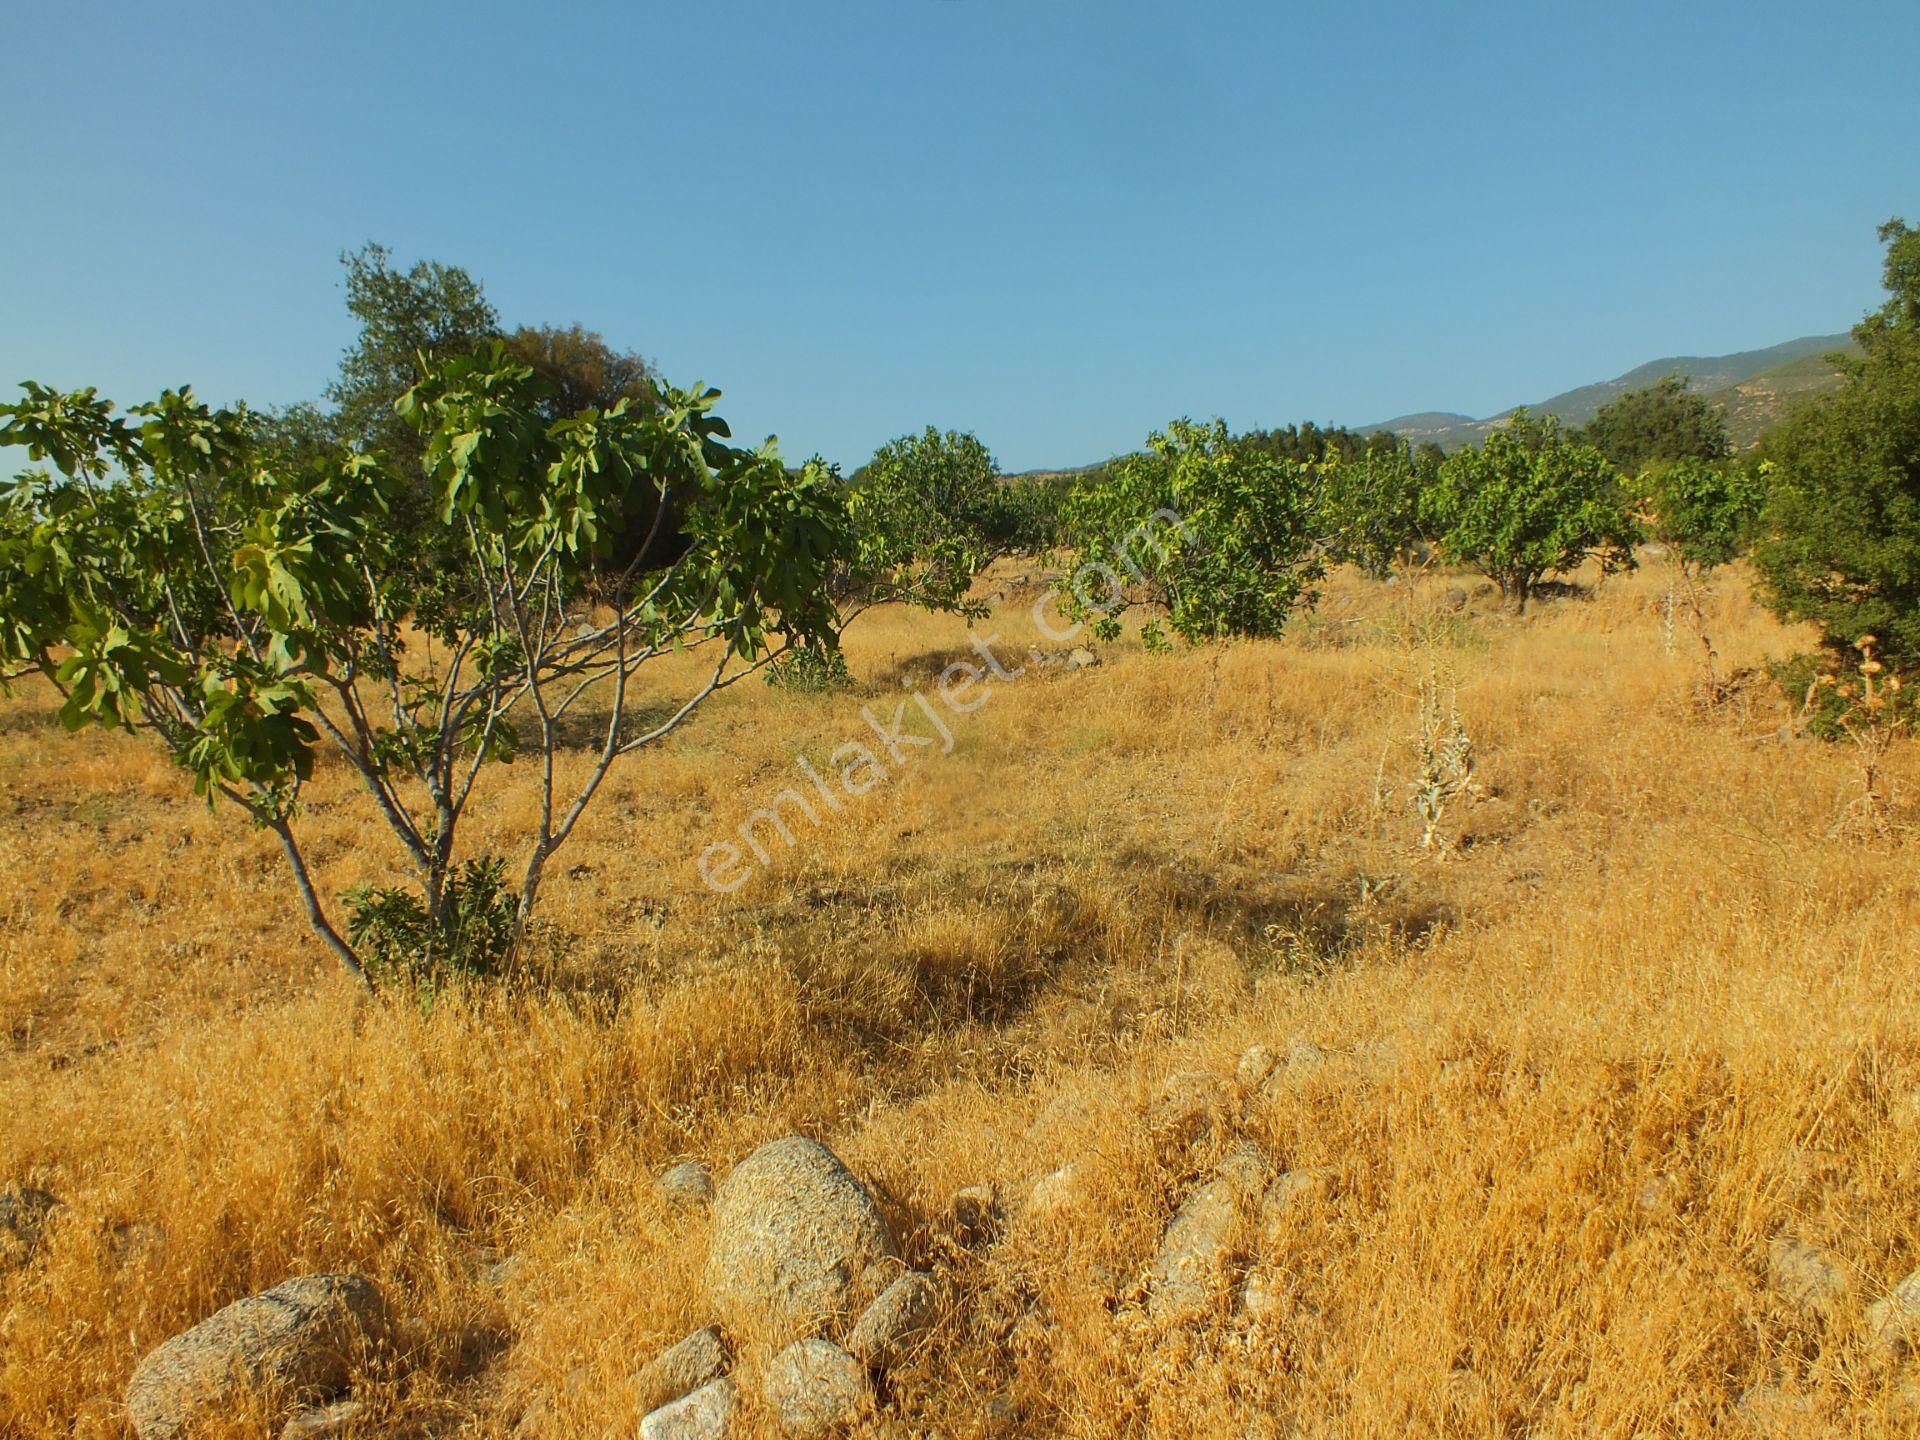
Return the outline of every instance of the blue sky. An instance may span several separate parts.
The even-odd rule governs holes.
[[[8,205],[0,236],[0,379],[91,385],[127,403],[188,381],[209,397],[278,404],[317,395],[353,332],[340,300],[338,252],[367,240],[471,269],[509,322],[583,323],[655,359],[671,379],[719,384],[737,434],[855,464],[887,437],[931,423],[977,431],[1009,469],[1080,463],[1131,447],[1171,416],[1224,414],[1237,428],[1305,419],[1356,424],[1429,407],[1485,414],[1672,353],[1720,353],[1846,327],[1879,298],[1876,223],[1897,212],[1920,221],[1920,145],[1906,63],[1920,48],[1920,6],[1905,3],[1546,6],[1140,4],[1119,0],[839,0],[544,8],[487,5],[34,5],[0,10],[0,129]]]

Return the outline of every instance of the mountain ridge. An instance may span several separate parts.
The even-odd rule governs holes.
[[[1837,372],[1820,362],[1827,353],[1855,349],[1849,333],[1801,337],[1764,348],[1715,356],[1670,356],[1641,364],[1612,379],[1579,386],[1524,407],[1534,414],[1555,414],[1569,427],[1587,424],[1602,407],[1623,393],[1649,386],[1669,374],[1685,374],[1691,391],[1705,395],[1727,413],[1730,438],[1743,449],[1794,400],[1837,383]],[[1415,444],[1432,441],[1449,450],[1480,442],[1521,406],[1481,419],[1457,412],[1438,411],[1414,412],[1355,428],[1365,434],[1387,429]]]

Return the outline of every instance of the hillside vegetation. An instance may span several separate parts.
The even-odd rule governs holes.
[[[408,1363],[367,1387],[378,1435],[504,1436],[537,1399],[569,1435],[634,1434],[634,1367],[703,1321],[704,1219],[665,1202],[655,1177],[686,1156],[725,1168],[764,1140],[796,1129],[825,1139],[874,1187],[908,1254],[949,1286],[934,1336],[897,1368],[866,1434],[1058,1436],[1711,1435],[1750,1419],[1783,1434],[1908,1435],[1920,1427],[1911,1373],[1867,1341],[1866,1308],[1920,1263],[1920,975],[1912,964],[1920,891],[1912,747],[1882,757],[1882,805],[1865,818],[1855,749],[1782,738],[1788,708],[1752,668],[1811,643],[1758,610],[1737,567],[1703,598],[1733,698],[1703,711],[1695,654],[1664,631],[1662,561],[1642,570],[1510,619],[1484,581],[1425,572],[1386,586],[1343,573],[1287,638],[1149,654],[1120,641],[1092,668],[1028,667],[870,794],[806,825],[734,894],[702,885],[696,858],[798,779],[794,755],[822,756],[972,645],[961,619],[886,608],[847,634],[853,690],[730,689],[637,764],[616,772],[549,884],[545,939],[528,962],[548,984],[384,1003],[358,997],[288,904],[278,848],[190,798],[162,754],[97,732],[64,736],[39,689],[0,702],[0,1180],[37,1184],[63,1200],[36,1264],[0,1276],[0,1433],[23,1440],[121,1435],[120,1396],[140,1355],[226,1301],[305,1271],[359,1270],[389,1290]],[[1139,1305],[1140,1279],[1171,1213],[1233,1147],[1249,1140],[1311,1183],[1298,1203],[1236,1244],[1268,1303],[1248,1317],[1228,1289],[1196,1324],[1159,1325]],[[364,818],[345,766],[325,756],[305,801],[312,862],[327,894],[395,872],[401,856]],[[1455,698],[1475,781],[1444,810],[1432,849],[1408,800],[1421,765],[1422,692]],[[976,630],[1012,665],[1036,642],[1027,566],[1002,560],[975,588],[994,608]],[[524,832],[536,787],[525,767],[497,770],[470,823],[489,836]],[[1009,1221],[994,1245],[951,1243],[948,1197],[980,1182],[996,1185]],[[1835,1256],[1841,1288],[1813,1307],[1780,1268],[1797,1240]],[[1204,1101],[1169,1119],[1168,1087]]]

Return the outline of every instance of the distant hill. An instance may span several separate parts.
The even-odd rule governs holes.
[[[1839,374],[1827,357],[1828,351],[1800,357],[1750,378],[1707,393],[1707,397],[1722,408],[1729,437],[1737,449],[1746,449],[1756,443],[1763,431],[1783,417],[1792,406],[1805,397],[1833,388],[1839,383]],[[1847,336],[1843,345],[1832,347],[1851,355],[1859,354],[1858,346]]]
[[[1605,405],[1624,392],[1647,387],[1670,373],[1689,376],[1689,389],[1706,395],[1725,409],[1730,437],[1738,447],[1750,446],[1764,428],[1780,417],[1795,400],[1837,384],[1837,375],[1822,357],[1829,352],[1856,348],[1849,334],[1805,337],[1762,349],[1720,356],[1673,356],[1649,362],[1611,380],[1582,386],[1527,406],[1534,414],[1557,414],[1568,427],[1586,424]],[[1419,412],[1356,428],[1364,433],[1387,429],[1414,443],[1433,441],[1450,450],[1478,442],[1513,413],[1511,409],[1483,420],[1451,412]]]

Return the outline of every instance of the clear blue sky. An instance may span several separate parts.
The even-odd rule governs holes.
[[[92,383],[124,402],[188,381],[209,397],[277,404],[317,395],[350,337],[336,256],[367,239],[471,269],[509,322],[583,323],[655,359],[670,378],[719,384],[737,434],[856,464],[882,439],[929,423],[978,431],[1009,469],[1080,463],[1131,447],[1170,416],[1224,414],[1237,428],[1306,418],[1356,424],[1429,407],[1485,414],[1672,353],[1720,353],[1846,327],[1879,298],[1876,223],[1896,212],[1920,221],[1920,124],[1909,73],[1920,44],[1920,4],[1805,3],[1541,5],[1130,3],[1126,0],[779,0],[663,6],[14,4],[0,13],[6,223],[0,225],[0,382]]]

